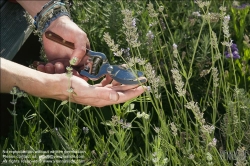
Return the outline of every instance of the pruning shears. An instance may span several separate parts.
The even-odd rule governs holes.
[[[145,77],[143,76],[143,72],[139,71],[134,71],[122,65],[111,65],[108,60],[105,54],[100,52],[96,52],[88,49],[87,48],[86,55],[89,56],[90,60],[93,61],[93,66],[90,70],[88,66],[85,66],[83,70],[79,71],[80,75],[84,76],[89,78],[89,79],[94,81],[99,79],[105,75],[109,75],[112,79],[122,84],[129,85],[142,84],[146,82],[147,81]],[[74,43],[64,40],[62,37],[50,31],[45,31],[45,36],[49,39],[72,49],[74,49]]]

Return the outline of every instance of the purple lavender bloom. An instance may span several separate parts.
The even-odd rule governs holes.
[[[239,9],[244,9],[249,6],[250,6],[250,4],[244,4],[240,5],[236,6],[236,5],[232,7]]]
[[[232,44],[230,48],[229,47],[227,51],[225,51],[225,55],[227,59],[228,58],[239,59],[240,57],[237,46],[236,44]],[[231,49],[231,53],[230,50],[229,49]]]

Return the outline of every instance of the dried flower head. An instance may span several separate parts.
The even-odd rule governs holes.
[[[73,93],[74,91],[75,90],[71,87],[68,89],[66,90],[70,93]]]
[[[208,70],[209,69],[205,70],[202,70],[200,74],[200,77],[203,77],[210,73],[210,69]]]
[[[177,47],[178,47],[174,42],[173,47],[173,54],[176,59],[178,55],[178,53]]]
[[[165,81],[164,79],[161,75],[157,76],[156,72],[150,63],[146,63],[145,68],[145,69],[144,73],[146,78],[147,78],[148,82],[149,83],[151,87],[151,91],[155,96],[155,97],[159,99],[160,97],[161,99],[161,94],[159,92],[160,88],[164,86],[165,85]]]
[[[77,61],[78,63],[78,58],[77,57],[73,57],[70,61],[70,65],[76,65]]]
[[[159,10],[158,8],[159,12],[163,12],[164,8],[164,6],[159,6]]]
[[[224,16],[222,30],[223,28],[224,37],[228,39],[230,38],[229,27],[230,16],[228,15],[226,16]]]
[[[81,128],[83,129],[84,134],[88,134],[89,133],[89,129],[90,128],[86,127]]]
[[[154,39],[154,35],[150,29],[146,35],[149,39],[153,40]]]
[[[209,146],[214,147],[215,147],[217,143],[217,139],[215,138],[214,137],[212,141],[208,143]]]
[[[141,65],[145,65],[146,61],[145,59],[136,57],[133,57],[129,58],[129,59],[127,63],[129,67],[131,67],[137,64]]]
[[[139,113],[141,112],[137,112],[137,118],[143,118],[147,120],[147,118],[148,120],[150,116],[149,115],[149,114],[144,113],[146,112]]]
[[[154,164],[154,166],[161,166],[166,165],[169,161],[169,160],[165,155],[162,150],[162,149],[157,148],[153,154],[152,155],[152,161]]]
[[[234,0],[232,4],[234,6],[240,6],[240,2],[235,0]]]
[[[155,10],[153,5],[150,1],[147,6],[148,12],[149,12],[149,16],[152,18],[158,17],[158,14]]]
[[[126,129],[131,129],[132,128],[132,124],[129,122],[124,122],[122,125],[123,128]]]
[[[244,147],[238,147],[237,149],[237,153],[235,166],[247,166],[248,165],[247,156],[246,148]]]
[[[216,128],[212,125],[203,125],[201,126],[201,130],[203,133],[207,133],[211,134],[215,129]]]
[[[209,166],[210,165],[214,165],[212,161],[213,159],[212,155],[210,155],[212,154],[208,152],[206,154],[206,158]]]
[[[10,92],[10,94],[18,96],[16,97],[18,98],[23,97],[27,97],[28,96],[27,93],[22,90],[18,89],[20,88],[16,86],[14,86]]]
[[[136,24],[136,20],[133,16],[132,11],[131,11],[127,9],[124,10],[122,10],[122,14],[124,15],[123,24],[124,28],[125,26],[125,30],[124,34],[126,35],[126,40],[132,48],[133,47],[138,47],[142,44],[138,41],[139,34],[138,36]]]
[[[244,38],[243,42],[246,47],[249,48],[250,48],[250,41],[249,36],[245,35],[244,35],[243,39]]]
[[[191,160],[194,160],[194,156],[195,158],[194,154],[190,154],[188,158]]]
[[[157,134],[160,133],[160,128],[155,126],[153,129],[154,129],[154,130]]]
[[[154,35],[152,31],[150,29],[146,35],[148,48],[150,51],[153,49],[153,41],[155,36]]]
[[[213,81],[213,85],[214,87],[218,87],[219,86],[218,81],[219,83],[218,73],[218,69],[216,67],[212,67],[212,71]]]
[[[127,56],[127,58],[130,57],[130,48],[128,47],[126,48],[122,48],[121,51],[123,52],[123,56],[126,58]]]
[[[177,136],[177,129],[174,123],[175,122],[171,122],[171,125],[170,123],[172,134],[175,136]]]
[[[116,125],[117,123],[118,125],[120,117],[115,115],[113,116],[112,116],[111,120],[112,124]]]
[[[188,102],[185,106],[186,108],[192,110],[192,111],[194,114],[196,119],[201,125],[205,124],[205,119],[203,118],[203,114],[204,113],[200,112],[200,109],[197,102],[191,101],[192,102]]]
[[[221,10],[219,11],[226,12],[227,8],[226,10],[226,7],[222,6],[218,9]]]
[[[214,31],[212,31],[211,42],[212,47],[216,49],[218,46],[218,42],[216,34]]]
[[[204,2],[201,0],[195,0],[195,2],[200,8],[209,7],[211,2],[210,1],[206,1]]]
[[[15,95],[16,95],[16,94],[19,90],[19,88],[15,86],[14,86],[10,92],[10,94]]]
[[[194,12],[191,14],[197,17],[200,17],[201,15],[199,11],[195,11],[197,12]]]
[[[122,56],[123,50],[124,49],[119,50],[119,45],[114,43],[114,41],[109,34],[110,33],[104,33],[104,35],[103,36],[105,41],[108,45],[111,50],[111,52],[112,50],[115,56]]]
[[[175,87],[177,91],[179,97],[184,97],[186,93],[186,90],[184,88],[184,82],[182,81],[182,77],[178,69],[174,68],[171,70],[174,80],[175,86]]]

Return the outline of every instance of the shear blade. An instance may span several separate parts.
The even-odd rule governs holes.
[[[146,82],[146,78],[143,76],[143,72],[139,71],[133,71],[130,69],[125,69],[124,67],[115,65],[116,66],[113,66],[115,72],[113,72],[113,75],[111,75],[112,78],[118,82],[122,84],[130,85],[137,84],[145,83]]]

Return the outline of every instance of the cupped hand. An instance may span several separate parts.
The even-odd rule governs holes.
[[[74,76],[72,77],[71,78],[71,86],[74,91],[75,92],[71,94],[71,102],[77,103],[80,104],[101,107],[114,104],[123,103],[129,100],[137,97],[142,94],[145,90],[146,89],[144,86],[132,85],[119,85],[119,83],[111,80],[113,79],[108,76],[105,78],[103,80],[100,84],[92,85],[89,84],[85,81],[78,77]],[[112,83],[108,82],[112,81]],[[65,94],[68,95],[70,94]]]

